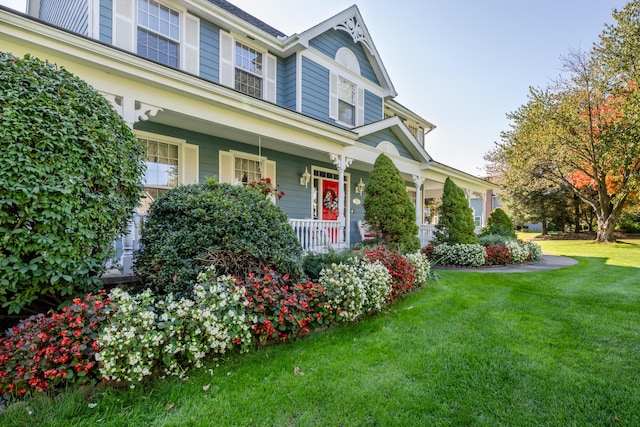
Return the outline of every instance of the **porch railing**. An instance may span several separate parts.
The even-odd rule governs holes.
[[[436,227],[430,224],[424,224],[419,226],[419,234],[418,236],[420,240],[421,248],[427,245],[435,238],[435,234]]]
[[[132,269],[134,257],[134,252],[138,250],[140,246],[140,239],[146,216],[146,214],[140,214],[136,213],[129,224],[127,234],[113,243],[114,256],[106,262],[107,275],[119,274],[127,276],[133,273]]]
[[[345,227],[340,225],[338,221],[303,219],[290,219],[289,222],[297,236],[305,252],[325,252],[330,248],[338,249],[346,247],[345,234]]]

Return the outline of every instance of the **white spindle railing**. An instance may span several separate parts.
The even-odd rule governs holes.
[[[419,238],[421,243],[421,247],[427,246],[435,237],[435,233],[436,227],[433,225],[424,224],[419,226]]]
[[[146,214],[140,214],[136,213],[129,224],[127,234],[120,239],[114,242],[113,246],[115,251],[115,256],[106,262],[107,270],[112,270],[116,269],[121,270],[121,275],[131,275],[133,266],[134,252],[138,250],[140,246],[140,239],[144,222],[146,218]]]
[[[297,236],[305,252],[324,252],[329,248],[342,248],[346,246],[345,237],[345,227],[340,225],[339,221],[318,220],[308,219],[290,219],[289,222]]]

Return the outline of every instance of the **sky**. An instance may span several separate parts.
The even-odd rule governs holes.
[[[500,133],[510,128],[506,115],[526,103],[529,87],[544,87],[561,73],[561,57],[568,55],[571,50],[589,50],[603,30],[605,23],[613,23],[611,11],[625,7],[625,0],[393,0],[231,0],[235,5],[288,35],[302,32],[356,4],[397,93],[396,101],[437,126],[425,137],[426,150],[436,161],[477,176],[484,176],[484,156],[500,139]],[[26,0],[0,0],[0,4],[24,11]]]

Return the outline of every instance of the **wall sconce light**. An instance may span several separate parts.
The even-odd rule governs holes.
[[[360,195],[360,197],[363,193],[365,188],[365,184],[362,180],[362,178],[360,178],[360,180],[358,184],[356,185],[355,189],[356,193]]]
[[[308,183],[310,182],[311,176],[306,166],[303,174],[301,175],[300,180],[300,185],[304,185],[306,189],[307,187],[308,189]]]

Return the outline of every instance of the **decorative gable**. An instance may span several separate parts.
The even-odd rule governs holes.
[[[372,48],[373,45],[368,36],[368,34],[360,23],[357,15],[355,15],[338,24],[333,27],[335,30],[339,30],[347,32],[352,38],[355,44],[359,42],[366,47],[371,55],[375,55],[374,51]]]

